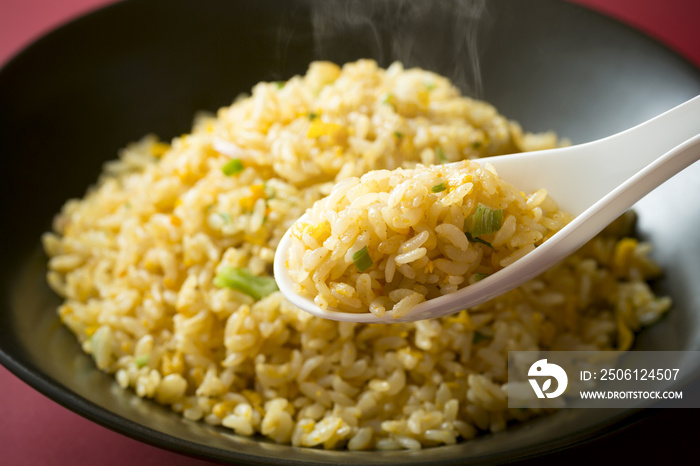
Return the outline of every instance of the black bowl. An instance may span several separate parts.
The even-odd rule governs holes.
[[[337,452],[294,448],[242,437],[201,423],[188,422],[167,409],[118,388],[111,377],[98,371],[56,316],[57,299],[45,285],[45,259],[39,245],[40,234],[50,228],[51,219],[67,198],[80,196],[96,178],[104,161],[115,158],[117,149],[151,131],[166,139],[189,130],[192,117],[198,110],[216,110],[259,81],[284,79],[304,72],[312,59],[326,59],[341,63],[369,56],[385,66],[395,60],[448,75],[468,94],[491,101],[503,113],[533,131],[553,129],[579,143],[618,132],[700,94],[700,73],[690,64],[644,35],[582,8],[559,1],[537,0],[470,2],[389,0],[344,2],[312,1],[130,0],[95,12],[51,33],[20,54],[0,72],[0,146],[5,223],[0,238],[2,251],[0,327],[0,361],[27,383],[68,408],[111,429],[161,447],[218,460],[267,464],[374,463],[428,464],[473,461],[495,462],[527,457],[577,444],[607,433],[640,416],[629,410],[569,410],[469,442],[414,452]],[[695,189],[700,183],[700,167],[695,165],[658,189],[638,205],[641,233],[656,244],[655,257],[666,267],[667,275],[657,286],[675,299],[674,309],[662,322],[641,334],[636,348],[650,350],[697,350],[700,339],[700,288],[692,285],[700,274],[700,198]]]

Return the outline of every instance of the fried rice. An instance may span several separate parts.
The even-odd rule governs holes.
[[[187,419],[225,427],[242,436],[260,435],[278,443],[330,449],[369,450],[416,449],[465,441],[541,414],[538,410],[507,409],[507,351],[512,350],[559,350],[630,349],[636,330],[657,320],[670,306],[670,298],[655,296],[647,282],[661,271],[649,257],[650,246],[634,238],[628,214],[566,260],[525,285],[482,305],[440,319],[385,325],[342,323],[315,318],[290,305],[276,289],[271,273],[275,248],[288,227],[336,184],[378,169],[414,168],[498,154],[555,147],[561,143],[553,133],[528,134],[490,105],[464,96],[445,78],[421,69],[405,69],[397,63],[384,70],[368,59],[340,66],[325,62],[312,63],[307,73],[284,82],[263,82],[215,115],[200,115],[189,133],[164,142],[151,135],[126,147],[82,199],[69,200],[42,241],[49,258],[48,284],[64,299],[57,312],[99,369],[113,374],[120,387],[168,406]]]

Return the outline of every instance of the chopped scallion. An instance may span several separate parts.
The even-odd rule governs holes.
[[[476,282],[480,281],[489,276],[489,274],[483,273],[476,273],[474,277],[474,281]]]
[[[312,121],[317,118],[318,118],[319,115],[317,113],[313,112],[309,112],[307,116],[308,116],[308,119]]]
[[[480,145],[482,144],[481,141],[474,141],[472,144],[472,148],[475,149],[477,149],[482,146]]]
[[[363,272],[373,265],[373,262],[368,252],[367,246],[365,246],[356,252],[352,255],[352,259],[357,268],[359,272]]]
[[[231,216],[229,213],[225,212],[217,212],[217,214],[221,219],[224,225],[229,224],[231,223]]]
[[[214,283],[217,287],[224,288],[224,287],[236,290],[248,295],[257,300],[261,299],[278,290],[278,287],[273,277],[264,277],[253,275],[248,269],[233,267],[223,267],[219,272],[214,279]]]
[[[477,237],[486,234],[494,233],[501,228],[503,220],[503,209],[492,209],[480,203],[477,208],[471,219],[471,225],[470,232],[473,237]]]
[[[285,81],[276,81],[275,84],[277,89],[280,89],[284,87],[286,83]]]
[[[394,131],[394,133],[393,133],[396,138],[400,139],[404,136],[403,133],[402,133],[398,131]]]
[[[481,333],[482,332],[476,331],[474,333],[472,344],[474,345],[478,344],[483,341],[492,339],[493,338],[489,336]]]
[[[245,168],[241,160],[237,158],[235,158],[226,163],[222,168],[223,173],[227,176],[235,175],[241,173]]]
[[[147,365],[149,360],[149,355],[142,355],[137,357],[133,360],[138,368],[141,368]]]
[[[447,159],[446,155],[441,147],[437,147],[435,150],[435,153],[440,163],[443,163],[447,161]]]
[[[464,233],[469,242],[478,243],[484,244],[485,245],[493,249],[493,246],[488,242],[477,237],[472,236],[472,234],[468,231]]]
[[[431,190],[434,193],[438,193],[446,190],[447,188],[444,182],[442,182],[432,187]]]
[[[389,93],[387,93],[383,99],[382,102],[384,104],[392,104],[393,96],[393,94]]]

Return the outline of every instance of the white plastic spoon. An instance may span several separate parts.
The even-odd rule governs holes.
[[[700,159],[700,95],[642,124],[612,136],[580,145],[549,150],[478,159],[477,163],[492,163],[500,177],[525,192],[545,188],[562,210],[575,215],[575,219],[532,252],[512,264],[480,281],[452,293],[422,302],[401,318],[393,319],[388,313],[381,318],[369,313],[350,313],[318,307],[311,297],[301,296],[294,292],[293,282],[285,265],[290,243],[290,231],[286,233],[278,246],[274,262],[274,275],[280,290],[291,303],[314,315],[332,320],[373,323],[407,322],[444,316],[489,300],[514,288],[537,276],[578,249],[634,204],[665,181]]]

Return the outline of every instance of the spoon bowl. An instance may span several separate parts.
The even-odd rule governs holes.
[[[370,312],[360,313],[343,312],[332,308],[322,309],[310,297],[297,294],[286,264],[290,243],[290,231],[286,232],[277,249],[274,262],[274,275],[280,290],[291,303],[314,315],[332,320],[371,323],[407,322],[444,316],[477,305],[515,288],[540,274],[578,249],[639,200],[671,177],[700,159],[700,95],[652,119],[625,131],[588,143],[562,148],[479,159],[474,160],[481,164],[492,164],[502,179],[527,192],[544,187],[562,210],[576,216],[571,222],[533,251],[519,260],[478,282],[460,289],[453,293],[424,301],[399,318],[393,318],[389,315],[378,317]],[[298,220],[304,222],[306,214]]]

